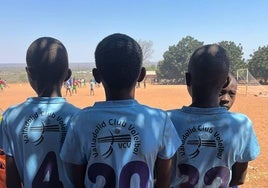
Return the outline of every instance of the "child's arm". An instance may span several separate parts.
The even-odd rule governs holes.
[[[244,183],[246,176],[247,172],[248,162],[242,163],[240,163],[236,162],[232,167],[232,178],[230,183],[229,186],[232,187],[232,186],[244,184]]]
[[[72,171],[72,176],[73,182],[75,186],[75,187],[79,188],[83,188],[85,187],[84,184],[84,180],[86,172],[86,169],[87,165],[79,165],[73,164],[71,165]]]
[[[155,184],[155,188],[169,188],[170,184],[171,168],[172,164],[172,160],[170,159],[165,159],[157,158],[155,165],[155,180],[156,178]]]
[[[20,176],[18,172],[18,170],[13,157],[11,156],[6,155],[6,182],[7,188],[22,188],[22,185]]]

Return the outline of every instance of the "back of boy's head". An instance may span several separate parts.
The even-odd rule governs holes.
[[[200,88],[204,88],[210,89],[214,88],[220,90],[223,86],[226,81],[228,76],[229,66],[229,60],[226,53],[225,49],[218,45],[214,44],[209,44],[211,45],[206,45],[199,48],[195,50],[190,59],[188,67],[188,72],[190,73],[191,77],[191,81],[192,87]]]
[[[68,73],[67,73],[69,68],[68,61],[68,54],[66,49],[64,45],[58,40],[54,38],[48,37],[41,37],[34,41],[29,47],[27,51],[26,58],[27,67],[32,74],[37,75],[36,79],[43,82],[60,82],[64,81]]]
[[[142,64],[142,50],[139,44],[135,40],[128,36],[124,34],[117,33],[108,36],[105,38],[97,45],[95,53],[95,58],[96,66],[101,76],[101,79],[110,87],[116,89],[121,89],[130,88],[134,86],[140,73],[141,68]]]

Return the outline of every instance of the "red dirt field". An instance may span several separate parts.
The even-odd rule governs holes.
[[[254,127],[261,147],[261,154],[257,159],[249,163],[248,173],[245,184],[240,188],[259,188],[268,187],[268,146],[267,148],[268,141],[267,130],[266,126],[268,126],[268,97],[258,97],[251,95],[245,95],[238,91],[236,101],[231,110],[234,111],[243,113],[248,115],[254,123]],[[191,101],[186,89],[186,86],[180,85],[171,86],[163,85],[147,85],[146,89],[142,87],[136,89],[136,99],[141,103],[166,110],[169,109],[179,108],[185,105],[189,105]],[[4,111],[8,106],[23,102],[28,96],[36,96],[34,92],[30,87],[29,84],[11,84],[1,92],[0,90],[0,108]],[[66,97],[68,101],[81,108],[91,105],[96,101],[103,100],[105,99],[104,91],[102,87],[98,88],[96,86],[94,96],[89,96],[89,84],[85,87],[77,87],[77,94]],[[65,90],[63,87],[62,93],[65,97]]]

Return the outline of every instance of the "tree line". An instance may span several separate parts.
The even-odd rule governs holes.
[[[157,63],[156,69],[157,79],[167,80],[172,83],[185,83],[185,73],[187,70],[189,59],[194,50],[204,45],[204,42],[198,40],[190,36],[186,36],[179,41],[176,45],[169,46],[168,50],[163,54],[163,59]],[[250,55],[250,59],[247,60],[243,58],[243,48],[241,44],[237,44],[232,41],[221,41],[217,43],[225,49],[230,60],[230,72],[235,76],[238,69],[248,69],[254,77],[262,79],[262,83],[267,84],[268,78],[268,45],[261,47]],[[146,60],[149,58],[147,53]],[[150,43],[150,47],[153,45]]]

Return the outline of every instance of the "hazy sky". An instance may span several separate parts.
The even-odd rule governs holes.
[[[126,34],[137,40],[153,41],[153,52],[151,61],[158,61],[163,59],[163,53],[168,50],[169,46],[177,44],[184,37],[189,35],[206,44],[219,42],[223,40],[232,41],[243,46],[244,57],[247,58],[260,46],[268,45],[268,0],[157,0],[134,0],[130,1],[124,0],[46,0],[0,0],[0,63],[25,63],[25,54],[28,47],[32,41],[40,37],[45,36],[55,37],[64,43],[69,53],[69,58],[70,62],[94,62],[94,50],[99,41],[108,35],[117,32]]]

